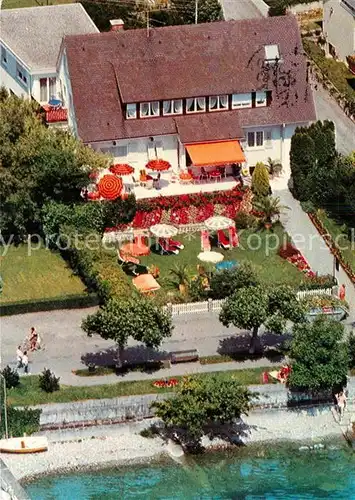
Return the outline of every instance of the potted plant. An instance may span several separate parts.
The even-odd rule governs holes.
[[[289,207],[280,204],[280,197],[263,197],[254,201],[254,209],[262,214],[261,221],[266,229],[270,229],[274,222],[278,221],[281,214],[285,209],[289,209]]]

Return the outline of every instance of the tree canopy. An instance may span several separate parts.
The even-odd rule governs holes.
[[[250,263],[246,262],[233,269],[217,271],[213,273],[210,280],[211,296],[214,299],[222,299],[231,295],[238,289],[251,286],[256,286],[259,282],[259,278],[255,270]]]
[[[207,426],[213,424],[231,424],[235,418],[239,418],[243,414],[247,414],[249,410],[250,406],[251,395],[249,391],[241,386],[234,379],[221,379],[217,377],[208,377],[204,378],[192,377],[187,377],[182,380],[177,389],[176,396],[170,399],[155,402],[151,405],[155,410],[156,416],[162,419],[165,425],[168,429],[182,431],[187,439],[191,439],[195,442],[199,442]]]
[[[222,324],[228,327],[232,325],[242,329],[252,330],[252,335],[250,347],[250,353],[253,354],[256,348],[256,344],[259,328],[263,325],[269,330],[277,334],[281,334],[285,331],[287,320],[296,323],[304,320],[304,310],[297,300],[297,296],[293,289],[287,286],[280,286],[272,288],[267,288],[259,285],[254,287],[242,288],[236,291],[233,295],[228,298],[226,302],[222,307],[219,318]]]
[[[291,361],[291,373],[288,380],[288,384],[290,388],[299,390],[312,391],[330,390],[345,386],[349,363],[348,345],[342,342],[344,334],[344,326],[339,322],[321,317],[312,323],[304,323],[295,325],[293,332],[293,337],[289,354]]]
[[[171,316],[150,300],[137,294],[134,298],[127,297],[127,300],[118,299],[114,298],[109,300],[100,310],[93,314],[88,316],[82,323],[83,330],[90,336],[94,334],[99,334],[102,338],[115,340],[119,347],[119,362],[122,362],[122,353],[127,344],[129,338],[131,337],[136,341],[144,343],[147,347],[156,348],[160,345],[163,339],[171,336],[173,328]]]
[[[88,172],[92,169],[99,169],[105,167],[107,163],[107,158],[87,147],[67,132],[55,129],[47,128],[43,123],[39,108],[33,102],[19,98],[2,91],[0,101],[0,194],[2,205],[0,228],[5,239],[11,235],[20,241],[30,233],[38,233],[41,223],[41,212],[42,206],[50,201],[65,203],[73,203],[81,201],[80,194],[81,189],[89,183]]]

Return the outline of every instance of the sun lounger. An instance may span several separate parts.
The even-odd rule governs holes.
[[[218,238],[219,247],[220,246],[225,250],[230,248],[230,244],[229,240],[226,236],[223,230],[218,230],[217,232]]]
[[[158,244],[159,242],[160,252],[162,255],[167,254],[167,255],[172,253],[177,255],[178,253],[179,255],[179,249],[175,246],[171,246],[168,241],[169,240],[163,239],[159,239]]]
[[[184,245],[180,242],[176,240],[174,240],[170,238],[169,240],[168,238],[168,243],[170,247],[175,247],[180,250],[184,249]]]

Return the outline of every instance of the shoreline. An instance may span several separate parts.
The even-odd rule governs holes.
[[[150,426],[155,421],[151,419],[142,422],[93,428],[84,430],[65,430],[61,432],[46,433],[49,440],[49,451],[40,454],[22,455],[2,454],[2,458],[15,477],[24,485],[45,476],[60,475],[75,472],[95,471],[113,467],[132,466],[163,459],[175,460],[168,452],[165,442],[160,437],[144,438],[138,434],[141,430]],[[343,445],[345,441],[343,433],[351,417],[351,413],[347,413],[342,426],[335,421],[333,413],[328,409],[313,409],[303,410],[281,410],[255,411],[243,418],[239,430],[239,444],[251,448],[258,444],[263,445],[268,443],[276,446],[284,442],[292,442],[305,449],[322,448],[322,442],[337,437],[339,446]],[[226,449],[238,449],[238,444],[234,445],[220,439],[211,440],[203,438],[202,443],[210,453]]]

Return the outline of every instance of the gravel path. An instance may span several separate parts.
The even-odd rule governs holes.
[[[166,452],[166,446],[160,438],[151,439],[143,438],[138,434],[142,427],[149,425],[150,421],[126,425],[118,425],[104,428],[100,427],[82,430],[47,433],[50,442],[48,452],[40,454],[23,456],[3,454],[2,458],[14,475],[18,479],[61,470],[73,470],[89,468],[97,468],[109,465],[127,464],[133,461],[143,461]],[[343,441],[343,432],[349,424],[352,415],[348,412],[344,418],[344,425],[340,426],[335,420],[331,411],[327,408],[320,410],[313,410],[289,411],[285,410],[255,411],[243,419],[241,438],[247,444],[265,441],[290,440],[307,442],[310,446],[321,442],[324,438],[333,436],[339,439],[339,443]],[[59,438],[66,442],[56,442]],[[220,440],[212,444],[221,444]]]

